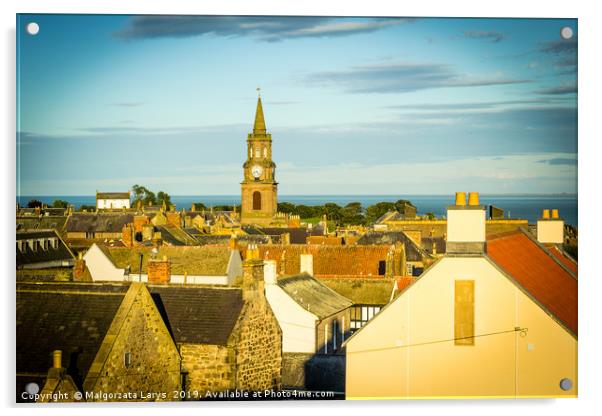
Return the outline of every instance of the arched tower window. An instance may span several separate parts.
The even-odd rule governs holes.
[[[267,158],[268,156],[268,152],[267,147],[264,147],[263,150],[263,154],[264,158]]]
[[[253,210],[261,210],[261,194],[259,191],[255,191],[253,194]]]

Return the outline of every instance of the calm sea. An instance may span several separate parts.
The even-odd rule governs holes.
[[[577,227],[578,221],[578,204],[576,195],[525,196],[521,195],[481,195],[480,202],[485,205],[494,205],[505,210],[505,216],[511,218],[520,218],[535,222],[544,208],[558,208],[561,217],[569,224]],[[330,202],[343,206],[351,202],[359,202],[365,207],[382,201],[393,202],[399,199],[408,199],[418,208],[419,215],[430,212],[438,216],[445,215],[446,207],[454,202],[453,197],[448,195],[336,195],[332,196],[322,195],[309,195],[305,196],[291,195],[279,195],[279,202],[288,202],[296,204],[315,205],[321,205]],[[189,208],[193,202],[202,202],[207,206],[240,204],[240,195],[189,196],[175,195],[171,197],[173,203],[179,208]],[[23,196],[17,197],[17,202],[24,207],[29,200],[36,199],[50,205],[56,199],[66,200],[78,208],[82,205],[95,205],[95,196],[91,195],[84,196]]]

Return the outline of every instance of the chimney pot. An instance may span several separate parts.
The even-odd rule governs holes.
[[[54,350],[53,353],[53,368],[57,369],[62,368],[62,351],[60,350]]]
[[[466,204],[466,193],[464,192],[456,192],[455,205],[460,206],[465,206]]]
[[[542,213],[542,218],[545,219],[550,219],[550,210],[548,209],[544,209]]]
[[[559,214],[558,209],[552,209],[551,213],[552,219],[557,219],[559,218]]]
[[[470,192],[469,195],[469,206],[478,206],[479,204],[479,193],[477,192]]]

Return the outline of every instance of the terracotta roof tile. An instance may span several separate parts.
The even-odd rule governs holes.
[[[259,245],[260,258],[273,260],[277,261],[277,271],[282,274],[289,275],[295,275],[300,273],[300,254],[313,254],[313,270],[315,276],[350,276],[377,277],[381,276],[390,246],[385,245],[375,246],[342,246],[320,245]]]
[[[578,267],[577,262],[576,262],[572,259],[566,256],[561,250],[554,246],[549,248],[550,252],[560,261],[568,268],[574,273],[577,274],[578,272]]]
[[[564,326],[577,335],[578,310],[577,305],[577,279],[559,264],[555,259],[555,255],[532,239],[523,230],[490,237],[487,242],[487,255],[502,269],[511,276],[534,298],[546,309],[556,317]]]

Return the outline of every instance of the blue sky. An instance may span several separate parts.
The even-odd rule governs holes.
[[[382,18],[150,16],[86,15],[19,15],[17,25],[18,104],[17,143],[17,192],[22,195],[81,195],[129,189],[135,183],[176,195],[239,194],[248,131],[252,128],[258,85],[261,89],[267,126],[273,137],[273,149],[280,194],[446,194],[461,190],[489,193],[577,193],[577,22],[573,19],[427,19]],[[36,36],[27,35],[24,27],[33,20],[41,26]],[[564,26],[573,28],[574,37],[568,41],[559,35]]]

